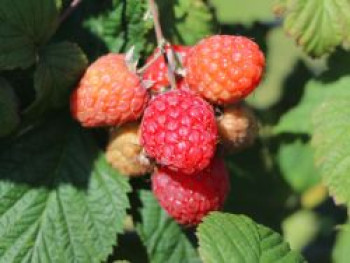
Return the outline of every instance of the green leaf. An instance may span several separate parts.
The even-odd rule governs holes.
[[[310,210],[299,210],[286,218],[282,224],[283,231],[283,235],[286,240],[290,244],[291,248],[296,250],[301,251],[316,238],[319,232],[321,227],[320,220],[319,216],[314,211]]]
[[[145,20],[145,16],[147,9],[147,5],[145,0],[130,0],[126,1],[120,0],[113,0],[111,8],[95,17],[90,18],[84,23],[85,27],[102,40],[111,52],[124,52],[134,45],[135,47],[135,51],[140,52],[148,42],[146,36],[152,26],[149,21]]]
[[[305,88],[305,93],[302,99],[299,104],[284,115],[283,115],[278,124],[275,128],[275,133],[304,133],[311,134],[313,129],[312,124],[311,116],[316,107],[322,103],[328,96],[333,96],[341,98],[345,95],[350,95],[350,77],[345,76],[334,82],[323,82],[323,79],[309,81]]]
[[[236,262],[243,263],[275,263],[279,262],[288,263],[306,262],[298,253],[291,251],[288,244],[284,242],[279,234],[264,226],[258,224],[247,217],[242,215],[237,215],[215,212],[205,218],[203,223],[199,225],[197,232],[199,240],[199,252],[204,263]]]
[[[221,23],[228,24],[241,24],[250,25],[256,21],[273,21],[274,19],[273,13],[271,12],[273,4],[275,0],[255,1],[257,0],[247,0],[243,1],[239,0],[229,0],[231,1],[223,0],[211,0],[210,2],[215,8],[218,19]]]
[[[320,56],[331,51],[337,46],[343,42],[349,42],[350,38],[350,0],[296,0],[286,1],[284,0],[279,6],[278,11],[285,14],[284,28],[309,55],[316,56]]]
[[[333,252],[332,256],[333,260],[334,263],[347,263],[349,262],[350,254],[349,245],[350,247],[350,227],[349,223],[343,226],[337,235],[337,239]]]
[[[130,187],[126,179],[113,170],[106,162],[104,157],[97,149],[91,138],[79,127],[61,118],[53,118],[48,122],[24,132],[19,138],[0,149],[0,172],[1,176],[0,187],[0,262],[101,262],[111,253],[117,238],[117,234],[122,231],[126,210],[129,206],[127,197]]]
[[[338,203],[350,205],[350,183],[349,179],[350,169],[350,93],[348,96],[338,97],[330,97],[321,105],[318,108],[314,114],[313,118],[314,124],[314,132],[312,142],[315,148],[315,156],[316,164],[320,169],[324,182],[329,188],[330,193]]]
[[[55,32],[57,25],[59,11],[60,1],[50,0],[28,0],[24,1],[20,0],[2,0],[0,6],[0,70],[8,70],[16,68],[26,68],[35,63],[37,48],[44,44],[52,35]]]
[[[308,143],[304,143],[300,140],[295,140],[294,142],[286,144],[281,144],[278,154],[277,158],[282,174],[284,178],[291,186],[296,192],[302,193],[314,186],[320,181],[320,176],[318,172],[315,168],[313,158],[313,153],[312,149]]]
[[[144,191],[140,191],[140,196],[143,206],[140,212],[141,216],[142,222],[137,225],[137,229],[140,236],[147,249],[150,262],[155,263],[161,263],[165,262],[174,263],[186,262],[191,263],[200,262],[195,250],[178,224],[167,215],[165,211],[161,208],[151,192],[143,190]]]
[[[214,34],[216,31],[216,25],[213,14],[211,10],[204,0],[172,0],[166,1],[158,0],[157,2],[159,7],[160,19],[165,37],[175,43],[193,45],[204,37]]]
[[[37,94],[36,100],[26,111],[26,115],[29,116],[44,112],[47,108],[58,108],[68,103],[69,96],[73,87],[78,81],[87,66],[88,62],[86,57],[82,50],[75,43],[63,42],[62,43],[54,44],[45,47],[40,54],[39,62],[34,75],[34,84]]]
[[[4,79],[0,77],[0,138],[10,134],[18,125],[20,121],[18,111],[17,99],[12,88],[8,82]]]

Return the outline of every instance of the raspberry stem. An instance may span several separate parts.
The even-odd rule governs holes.
[[[157,4],[156,4],[155,0],[149,0],[149,4],[153,19],[154,23],[156,37],[158,46],[164,56],[164,58],[166,62],[168,70],[168,75],[171,86],[172,89],[176,89],[175,69],[176,69],[174,58],[174,52],[171,46],[165,39],[163,35],[161,25],[159,20],[159,16]],[[166,50],[165,46],[167,46]]]
[[[142,67],[137,70],[138,75],[139,74],[143,74],[145,70],[146,71],[155,61],[157,61],[159,57],[163,55],[161,50],[159,48],[158,50],[155,54],[151,60]]]
[[[155,4],[155,0],[149,0],[149,4],[153,19],[154,23],[155,31],[158,45],[162,46],[161,45],[161,44],[164,40],[164,39],[161,27],[159,20],[158,8],[156,2]]]
[[[62,14],[59,19],[59,24],[60,24],[68,17],[69,17],[70,14],[81,4],[82,0],[72,0],[72,1],[69,6]]]

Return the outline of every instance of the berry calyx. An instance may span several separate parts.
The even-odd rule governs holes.
[[[141,141],[148,156],[155,159],[158,164],[165,166],[172,170],[188,174],[201,171],[208,166],[215,153],[218,133],[217,126],[213,109],[211,105],[198,96],[189,91],[181,90],[174,90],[161,94],[153,98],[146,109],[141,124]]]
[[[136,176],[140,176],[150,172],[153,170],[153,166],[143,153],[143,149],[139,142],[139,123],[129,123],[117,129],[111,133],[109,142],[106,149],[106,158],[109,163],[122,174],[133,177]]]
[[[143,75],[143,79],[144,81],[152,83],[150,88],[153,92],[157,93],[162,91],[169,86],[170,86],[170,82],[168,76],[168,67],[166,63],[163,55],[160,55],[145,71]],[[173,49],[176,61],[180,63],[180,67],[184,64],[188,53],[191,47],[179,45],[171,45],[172,49]],[[148,63],[154,59],[157,54],[159,54],[159,49],[157,48],[151,56],[147,59],[146,63]],[[183,80],[181,76],[177,75],[177,82]],[[169,47],[164,48],[169,50]]]
[[[251,93],[257,86],[261,79],[265,62],[264,56],[256,43],[246,37],[240,36],[216,35],[201,40],[198,44],[193,47],[187,57],[185,66],[187,70],[186,80],[190,88],[214,104],[229,104],[237,102],[243,99]]]
[[[218,119],[217,123],[221,142],[225,149],[232,153],[233,152],[237,152],[247,148],[253,144],[258,134],[258,123],[256,118],[252,110],[243,104],[239,105],[233,105],[229,107],[225,108],[223,113]]]
[[[77,119],[83,126],[88,127],[110,126],[119,125],[131,121],[137,120],[142,114],[148,99],[148,94],[146,90],[141,84],[139,77],[127,66],[125,55],[121,54],[108,54],[101,57],[97,60],[87,69],[78,86],[71,96],[71,110],[73,117]]]
[[[172,217],[180,224],[189,225],[196,225],[200,223],[205,215],[212,211],[221,209],[228,194],[230,189],[230,186],[228,172],[225,167],[223,160],[215,158],[209,167],[198,173],[189,176],[163,168],[160,168],[152,177],[152,190],[160,204],[167,212]]]

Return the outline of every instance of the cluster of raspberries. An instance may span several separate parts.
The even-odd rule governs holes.
[[[137,73],[136,68],[127,63],[126,54],[108,54],[101,57],[88,68],[76,89],[71,96],[71,113],[84,127],[112,127],[109,143],[106,150],[107,160],[124,175],[135,176],[151,173],[152,189],[161,206],[178,222],[185,225],[195,225],[201,222],[202,218],[211,211],[221,209],[230,189],[229,175],[223,161],[219,156],[217,148],[221,147],[227,151],[238,151],[252,144],[257,133],[257,124],[254,114],[241,101],[255,89],[260,82],[265,64],[264,56],[256,43],[243,36],[216,35],[204,39],[192,47],[180,46],[167,46],[165,50],[171,49],[176,66],[175,73],[176,88],[169,88],[168,65],[158,48],[147,61],[149,66],[141,73]]]

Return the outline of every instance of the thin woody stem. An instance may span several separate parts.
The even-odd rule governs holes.
[[[70,4],[68,8],[63,12],[59,19],[59,23],[61,23],[79,6],[80,3],[81,5],[82,0],[73,0]]]
[[[174,73],[176,66],[174,59],[173,51],[170,45],[166,42],[162,32],[159,17],[157,5],[154,0],[149,0],[149,5],[151,10],[154,23],[155,30],[157,42],[159,47],[164,55],[165,60],[168,66],[168,75],[171,86],[172,89],[176,89],[176,84],[175,73]]]
[[[143,74],[145,70],[149,68],[159,57],[163,55],[161,50],[158,49],[158,50],[155,54],[150,61],[149,61],[142,67],[137,70],[138,75],[139,74]]]
[[[154,23],[155,31],[158,45],[159,45],[163,44],[164,40],[160,23],[159,18],[158,10],[157,5],[155,2],[155,0],[149,0],[149,4],[153,19]]]

